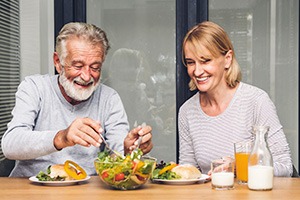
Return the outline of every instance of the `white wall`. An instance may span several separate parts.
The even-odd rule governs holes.
[[[54,68],[52,60],[52,56],[54,49],[54,0],[20,0],[20,41],[21,63],[21,80],[23,80],[26,76],[34,74],[45,74],[47,73],[54,74]]]

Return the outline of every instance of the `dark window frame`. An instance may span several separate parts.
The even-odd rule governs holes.
[[[58,34],[60,29],[62,28],[64,24],[71,22],[86,22],[86,0],[54,0],[54,18],[55,23],[54,27],[55,33],[55,39]]]
[[[180,106],[189,98],[196,92],[190,92],[188,85],[190,79],[187,73],[186,67],[182,64],[182,41],[184,37],[188,30],[198,23],[208,20],[208,11],[209,9],[208,4],[208,0],[176,0],[176,115],[177,117]],[[179,139],[178,126],[176,126],[176,141],[177,159],[177,163],[179,159]],[[178,118],[175,124],[178,124]]]
[[[86,0],[54,0],[54,42],[61,28],[66,24],[70,22],[86,22]],[[56,68],[55,70],[55,74],[57,74]]]

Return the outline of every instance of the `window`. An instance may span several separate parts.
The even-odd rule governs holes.
[[[15,102],[15,93],[19,84],[20,76],[20,62],[19,39],[19,0],[2,0],[0,3],[0,68],[0,141],[3,134],[7,128],[7,124],[11,119],[11,112],[14,106]],[[0,150],[0,161],[4,159],[1,148]]]
[[[102,82],[118,91],[120,95],[126,111],[131,128],[144,122],[152,126],[154,148],[150,154],[160,160],[176,160],[176,100],[176,50],[175,46],[176,42],[176,0],[166,0],[162,1],[150,0],[141,1],[133,0],[115,1],[117,0],[103,0],[99,1],[91,0],[87,0],[87,22],[95,24],[102,28],[106,32],[111,44],[111,48],[103,65],[102,78]]]
[[[298,126],[299,100],[298,94],[299,88],[299,61],[299,1],[295,0],[286,1],[282,0],[273,1],[269,0],[262,1],[258,0],[209,0],[209,20],[220,24],[229,34],[235,49],[238,61],[241,67],[243,75],[242,81],[249,83],[265,90],[270,96],[276,107],[278,115],[282,125],[291,149],[293,162],[298,170],[299,156],[299,130]]]

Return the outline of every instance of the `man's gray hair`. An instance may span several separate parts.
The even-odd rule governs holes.
[[[90,24],[79,22],[70,22],[72,23],[65,24],[60,31],[56,39],[56,52],[58,53],[60,61],[63,62],[67,54],[66,49],[66,42],[69,38],[76,37],[86,39],[90,44],[95,45],[101,44],[103,49],[104,55],[104,56],[107,55],[108,51],[110,47],[106,34],[103,30],[96,26],[92,24]]]

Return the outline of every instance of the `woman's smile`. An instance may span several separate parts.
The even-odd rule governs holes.
[[[196,77],[197,83],[201,84],[202,83],[206,83],[210,77],[211,76],[206,76],[202,77]]]

